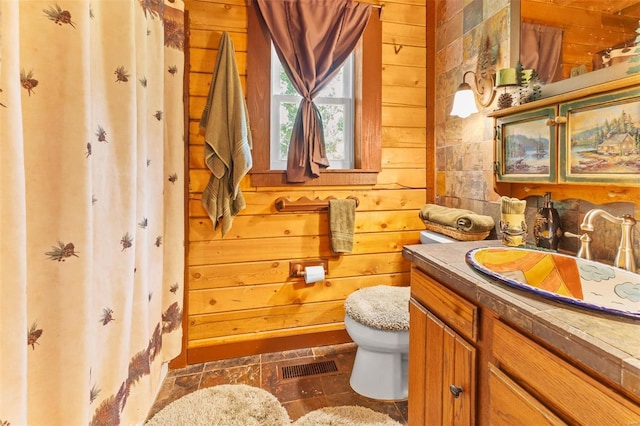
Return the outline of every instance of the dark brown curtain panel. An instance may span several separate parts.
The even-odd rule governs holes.
[[[319,111],[313,101],[315,97],[337,73],[344,62],[354,49],[366,26],[371,12],[371,6],[348,0],[256,0],[264,24],[270,35],[281,63],[296,90],[303,97],[295,119],[289,150],[287,169],[287,182],[304,182],[318,177],[321,169],[329,167],[329,162],[325,152],[322,122]]]

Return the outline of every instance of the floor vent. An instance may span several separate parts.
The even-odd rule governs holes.
[[[328,361],[285,366],[281,368],[282,375],[282,379],[286,379],[323,374],[338,371],[335,361]]]

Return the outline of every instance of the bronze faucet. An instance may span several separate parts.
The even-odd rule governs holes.
[[[630,215],[626,214],[621,217],[614,216],[602,209],[592,209],[587,212],[580,227],[583,231],[594,231],[593,221],[599,216],[611,222],[621,226],[621,237],[616,256],[614,262],[614,266],[634,272],[636,271],[635,259],[633,252],[631,231],[637,220]]]

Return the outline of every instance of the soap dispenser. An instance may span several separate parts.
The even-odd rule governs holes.
[[[560,225],[560,218],[557,210],[553,207],[553,203],[551,201],[551,193],[547,192],[544,197],[544,203],[543,207],[539,208],[535,216],[533,235],[534,235],[536,246],[539,247],[548,249],[557,250],[562,231]]]

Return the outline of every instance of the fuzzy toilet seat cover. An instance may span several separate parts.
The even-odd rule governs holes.
[[[347,314],[356,321],[364,325],[381,330],[392,331],[405,331],[409,329],[409,311],[408,307],[410,295],[410,287],[399,287],[384,285],[379,285],[361,289],[352,293],[346,298],[344,306]]]

